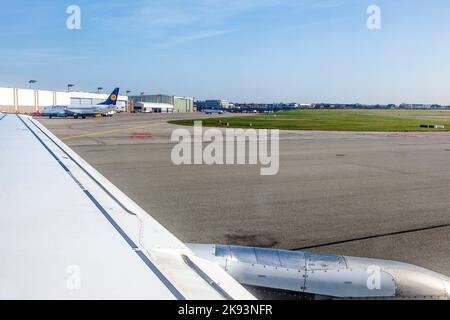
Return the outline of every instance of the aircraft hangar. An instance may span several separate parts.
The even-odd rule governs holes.
[[[45,107],[51,105],[57,105],[80,104],[80,105],[95,104],[107,99],[109,93],[98,93],[74,91],[39,90],[34,89],[12,88],[0,87],[0,112],[19,113],[31,113],[40,111]],[[119,95],[117,104],[117,108],[125,111],[128,105],[128,96]]]

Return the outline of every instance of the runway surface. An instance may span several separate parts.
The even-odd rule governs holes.
[[[112,118],[72,119],[38,119],[43,124],[183,241],[199,243],[218,243],[296,249],[405,261],[450,275],[450,133],[372,133],[288,131],[280,133],[280,172],[274,176],[260,176],[260,166],[240,165],[195,165],[177,166],[172,163],[170,155],[174,144],[170,142],[171,132],[179,126],[165,123],[170,119],[205,118],[204,114],[122,114]]]

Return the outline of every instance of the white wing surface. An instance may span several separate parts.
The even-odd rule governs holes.
[[[254,299],[245,289],[219,267],[197,257],[180,241],[37,121],[27,116],[0,114],[0,299]]]

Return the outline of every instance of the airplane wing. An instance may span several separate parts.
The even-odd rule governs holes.
[[[178,239],[38,122],[27,116],[0,113],[0,299],[230,299],[255,299],[242,286],[217,266],[196,256]]]

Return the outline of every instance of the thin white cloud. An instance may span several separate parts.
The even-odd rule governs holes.
[[[150,1],[139,1],[134,4],[134,9],[126,8],[126,14],[112,16],[107,14],[96,18],[95,25],[100,24],[119,33],[125,34],[137,33],[141,36],[144,43],[150,41],[154,43],[156,47],[166,47],[170,44],[174,45],[207,39],[229,33],[229,31],[220,31],[227,28],[236,19],[246,14],[260,10],[289,6],[293,8],[310,10],[320,8],[329,8],[343,5],[356,0],[193,0],[189,1],[183,0],[154,0]],[[116,13],[118,7],[112,6]]]
[[[158,45],[157,48],[165,48],[188,43],[201,40],[208,39],[224,35],[233,32],[232,30],[221,30],[219,31],[207,31],[199,33],[191,34],[184,36],[176,37]]]
[[[42,50],[40,49],[27,49],[3,49],[0,53],[0,57],[2,61],[6,64],[14,63],[31,65],[52,63],[53,62],[66,62],[80,60],[88,60],[93,57],[88,55],[82,54],[77,54],[71,51],[63,50],[54,48]]]

